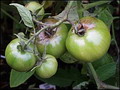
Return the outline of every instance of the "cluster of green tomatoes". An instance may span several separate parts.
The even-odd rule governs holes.
[[[87,16],[82,18],[72,26],[70,30],[68,30],[67,26],[63,23],[61,24],[57,27],[51,30],[46,30],[42,32],[36,37],[35,44],[39,53],[42,54],[43,54],[45,50],[46,52],[45,56],[41,58],[41,62],[38,63],[39,60],[38,59],[34,52],[34,43],[29,43],[23,50],[20,44],[20,39],[18,38],[15,39],[10,42],[7,46],[5,52],[6,61],[10,67],[17,71],[24,72],[30,71],[37,63],[37,67],[35,69],[36,74],[42,78],[49,78],[54,75],[57,71],[58,65],[57,58],[59,58],[67,51],[75,58],[79,61],[86,62],[92,62],[100,58],[108,51],[110,44],[111,40],[111,36],[108,28],[103,21],[100,20],[94,17]],[[27,3],[26,7],[33,12],[42,5],[36,2],[32,2],[28,4]],[[48,18],[43,20],[43,23],[45,23],[45,25],[49,25],[54,24],[59,21],[55,20],[57,19],[50,18]],[[40,12],[41,15],[44,10],[43,8]],[[28,41],[24,40],[23,40],[25,44]]]

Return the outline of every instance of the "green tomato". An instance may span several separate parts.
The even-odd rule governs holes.
[[[45,45],[46,47],[46,53],[54,56],[57,58],[59,58],[63,53],[64,55],[64,53],[66,50],[65,43],[68,31],[68,30],[65,24],[62,23],[61,25],[51,31],[47,32],[52,36],[48,36],[45,31],[42,32],[38,35],[36,43],[38,50],[41,54],[42,53],[44,52]],[[48,18],[50,19],[46,19],[43,21],[47,24],[53,24],[57,22],[57,20],[53,19]],[[55,29],[55,33],[54,31]]]
[[[20,44],[19,45],[20,40],[18,38],[13,40],[7,45],[5,52],[5,55],[7,63],[10,67],[17,71],[21,71],[22,72],[28,71],[34,66],[36,62],[36,58],[34,54],[29,52],[20,50],[19,46]],[[29,48],[31,48],[32,50],[33,46],[32,44],[31,44],[29,44]]]
[[[94,17],[87,16],[89,17],[83,17],[80,21],[81,25],[80,23],[77,28],[79,29],[80,30],[77,30],[77,31],[82,30],[81,29],[85,31],[84,32],[78,33],[76,34],[76,30],[76,29],[72,27],[70,31],[69,32],[68,36],[66,40],[66,45],[68,52],[72,54],[74,57],[80,61],[91,62],[96,60],[102,57],[108,50],[110,45],[111,39],[111,37],[110,32],[108,28],[103,21],[100,20]],[[83,35],[78,35],[81,34]]]
[[[58,63],[55,57],[51,55],[47,55],[46,54],[45,59],[42,63],[41,65],[37,66],[35,70],[36,70],[36,73],[39,77],[44,78],[49,78],[53,76],[57,71],[58,65]]]
[[[36,19],[41,20],[43,18],[44,12],[44,7],[43,9],[42,5],[35,1],[32,1],[28,3],[24,6],[28,9],[28,10],[33,11],[31,12],[35,14],[38,9],[39,9],[41,10],[37,13],[38,18]],[[41,8],[42,9],[40,9],[40,8]]]

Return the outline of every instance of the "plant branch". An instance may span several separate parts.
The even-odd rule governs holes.
[[[115,37],[114,26],[112,23],[112,30],[113,40],[115,43],[117,51],[117,57],[118,55],[117,62],[119,65],[119,55],[120,51]]]
[[[33,17],[33,21],[38,24],[42,25],[45,24],[41,22],[35,19],[37,18]]]
[[[83,16],[84,8],[82,2],[83,1],[77,1],[77,12],[80,20]]]
[[[48,25],[44,27],[34,34],[27,42],[25,46],[25,47],[37,36],[43,31],[47,29],[53,29],[58,26],[62,23],[67,20],[70,9],[74,1],[69,1],[69,3],[68,1],[69,5],[67,13],[63,18],[56,23],[51,25]],[[44,23],[38,22],[37,19],[36,21],[34,17],[33,20],[37,23],[42,24]]]
[[[93,7],[107,3],[110,3],[112,1],[106,1],[108,0],[104,1],[99,1],[88,4],[85,4],[83,5],[85,10],[86,10]]]
[[[98,89],[118,89],[120,88],[110,85],[106,84],[101,81],[100,81],[99,77],[98,77],[96,72],[92,64],[90,63],[88,63],[88,65],[91,71],[97,85]]]
[[[116,67],[116,74],[119,75],[119,66],[120,60],[119,53],[120,55],[120,50],[117,43],[115,36],[114,28],[114,24],[112,22],[112,32],[113,40],[115,44],[117,51],[117,59],[116,64],[117,62]],[[117,83],[119,87],[119,80]],[[118,80],[117,76],[116,79],[117,80]],[[119,76],[118,75],[118,77],[119,77]]]
[[[14,21],[17,23],[19,23],[17,19],[16,19],[8,13],[3,9],[1,7],[1,11],[9,17]]]
[[[14,21],[19,24],[21,23],[17,20],[17,19],[12,16],[7,12],[3,9],[1,7],[1,11],[6,15],[12,19]],[[22,23],[21,25],[24,27],[25,27]]]
[[[97,85],[97,87],[99,87],[99,83],[97,82],[100,82],[97,75],[95,70],[94,69],[94,68],[91,63],[88,63],[88,65],[91,71],[94,78]]]
[[[57,23],[50,25],[44,27],[34,34],[27,42],[25,46],[26,47],[31,41],[32,40],[37,36],[43,31],[47,29],[52,29],[58,26],[62,23],[67,20],[67,15],[66,15],[62,18],[64,19],[59,20]]]

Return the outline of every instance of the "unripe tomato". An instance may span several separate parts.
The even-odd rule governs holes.
[[[73,26],[69,32],[68,36],[66,40],[66,45],[67,49],[69,52],[70,53],[77,59],[81,61],[91,62],[96,60],[100,58],[107,52],[110,45],[111,39],[111,37],[110,32],[108,28],[103,21],[100,20],[94,17],[87,16],[89,17],[83,17],[78,24],[77,23],[75,29]]]
[[[45,59],[40,66],[36,67],[36,73],[39,77],[44,78],[49,78],[53,76],[57,71],[58,65],[57,61],[55,57],[51,55],[47,55],[46,54]]]
[[[44,9],[41,4],[39,4],[38,2],[35,1],[32,1],[28,3],[25,6],[29,10],[32,11],[32,13],[34,13],[35,14],[38,9],[40,9],[40,11],[38,12],[36,16],[40,16],[38,17],[38,20],[41,20],[43,17],[42,15],[44,15]],[[42,7],[42,8],[41,7]],[[41,8],[41,9],[40,8]]]
[[[68,30],[65,24],[61,23],[63,24],[60,25],[56,28],[52,30],[48,30],[46,33],[46,30],[40,33],[37,38],[36,44],[39,52],[42,53],[44,52],[45,44],[46,46],[46,53],[54,56],[57,58],[59,58],[66,50],[65,43],[68,31]],[[47,24],[53,24],[57,22],[57,20],[53,19],[48,18],[50,19],[46,19],[43,21]],[[50,34],[47,34],[48,33]]]
[[[18,38],[13,40],[7,45],[5,52],[5,55],[7,63],[10,67],[17,71],[19,71],[23,72],[28,71],[34,66],[36,62],[36,58],[34,54],[29,52],[20,50],[19,46],[20,44],[19,45],[20,40]],[[28,45],[32,50],[33,46],[32,44],[31,44]]]

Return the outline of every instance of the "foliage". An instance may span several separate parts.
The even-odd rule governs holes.
[[[67,69],[63,69],[59,68],[57,72],[53,77],[46,79],[41,78],[36,75],[35,76],[39,79],[45,82],[55,85],[62,87],[70,86],[71,85],[75,86],[77,82],[78,83],[79,82],[80,83],[84,81],[88,80],[87,77],[88,76],[81,75],[80,71],[77,69],[73,67],[72,67],[68,69],[66,68]]]
[[[65,67],[65,69],[61,67],[59,67],[56,74],[50,78],[46,79],[41,78],[37,76],[34,72],[34,69],[33,71],[25,72],[18,72],[12,69],[10,75],[10,87],[16,87],[27,81],[34,73],[35,77],[44,82],[45,82],[56,85],[56,86],[63,87],[71,86],[73,87],[77,85],[79,86],[80,85],[81,87],[81,83],[88,82],[89,82],[90,79],[88,78],[87,65],[84,66],[84,63],[82,69],[76,68],[71,65],[71,67],[69,68]],[[72,24],[80,19],[81,17],[86,16],[94,16],[100,19],[106,23],[110,30],[110,28],[113,23],[114,18],[112,14],[113,10],[110,9],[114,7],[111,4],[110,6],[110,1],[105,1],[107,2],[102,1],[98,1],[90,3],[85,4],[81,4],[83,3],[79,1],[71,1],[63,8],[65,9],[60,12],[62,13],[57,13],[57,15],[55,15],[52,17],[61,20],[66,14],[68,12],[68,20],[72,22],[67,24]],[[6,5],[3,3],[2,2],[2,7],[5,7],[1,9],[2,11],[1,18],[5,18],[4,14],[11,18],[14,22],[14,29],[18,29],[22,28],[25,33],[25,28],[29,28],[28,32],[29,31],[32,29],[35,29],[35,26],[32,17],[33,17],[30,12],[30,11],[25,8],[22,4],[14,3],[9,4],[11,5]],[[92,63],[99,78],[103,81],[112,80],[116,83],[115,79],[111,78],[114,77],[115,77],[117,64],[114,59],[111,55],[107,53],[103,57],[96,61]],[[73,64],[78,63],[76,59],[67,52],[62,56],[59,58],[64,62],[68,64],[75,63]],[[19,13],[18,17],[13,16],[8,13],[9,11],[12,12],[12,10],[16,11],[16,13],[19,12]],[[46,9],[51,7],[53,3],[52,1],[49,6],[45,6]],[[25,23],[19,23],[19,21],[23,21]],[[18,9],[17,10],[14,8],[12,7],[14,6]],[[115,38],[111,38],[115,41],[116,42]],[[81,73],[83,72],[81,70],[82,70],[86,72],[85,73]],[[63,2],[59,2],[62,3],[61,5],[62,7]],[[11,9],[5,9],[9,7]],[[60,7],[56,9],[60,9]],[[46,16],[44,17],[47,17],[47,13]],[[43,5],[45,3],[44,1]],[[116,45],[118,44],[116,43],[115,43]],[[70,62],[67,61],[71,60],[70,61]],[[72,2],[74,3],[69,3]],[[13,6],[9,6],[12,5],[13,5]],[[114,37],[116,36],[111,36]],[[69,12],[67,11],[69,10]],[[20,18],[19,16],[20,14]],[[15,30],[14,32],[16,32]],[[119,49],[118,47],[117,49]],[[81,65],[80,63],[79,65]]]
[[[11,71],[10,78],[10,87],[16,87],[23,83],[34,74],[34,70],[29,72],[19,72],[12,69]]]

